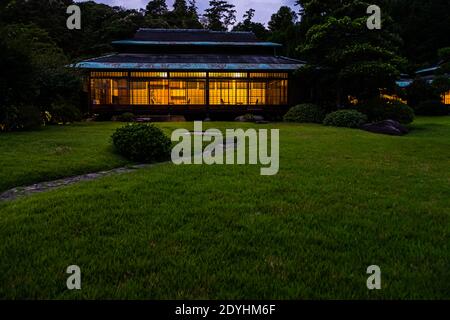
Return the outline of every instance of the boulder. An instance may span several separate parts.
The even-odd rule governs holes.
[[[255,115],[242,115],[244,116],[240,116],[236,118],[235,117],[235,121],[240,122],[257,122],[264,121],[264,117],[263,116]]]
[[[409,132],[407,128],[402,125],[398,122],[393,120],[386,120],[374,123],[366,124],[361,127],[361,129],[369,132],[388,135],[401,136],[408,133]]]

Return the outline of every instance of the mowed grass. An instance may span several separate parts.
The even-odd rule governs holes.
[[[272,124],[260,128],[280,128],[280,173],[275,176],[259,176],[259,166],[177,166],[165,164],[128,174],[112,176],[9,202],[0,203],[0,298],[77,299],[328,299],[449,299],[450,292],[450,118],[418,118],[410,135],[402,137],[376,135],[356,130],[332,128],[314,125]],[[73,264],[80,266],[82,273],[82,291],[69,291],[66,287],[66,268]],[[381,266],[382,290],[368,291],[366,268],[373,264]],[[80,130],[106,130],[100,137],[108,137],[115,124],[90,124],[81,126]],[[160,124],[167,131],[180,127],[193,128],[191,123]],[[208,127],[233,128],[241,125],[233,123],[208,123]]]
[[[53,180],[59,178],[113,168],[127,164],[126,160],[113,153],[110,137],[113,130],[121,125],[117,123],[81,123],[68,126],[50,126],[38,131],[0,134],[0,192],[14,187],[32,184],[32,183]]]

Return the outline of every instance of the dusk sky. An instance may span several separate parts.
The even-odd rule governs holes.
[[[271,15],[277,11],[282,6],[286,5],[292,7],[296,11],[298,11],[298,7],[294,6],[296,0],[228,0],[236,6],[238,21],[242,20],[243,14],[250,8],[254,8],[256,11],[255,16],[255,20],[266,24],[270,19]],[[150,0],[95,0],[95,2],[108,4],[115,6],[120,6],[128,8],[144,8],[149,1]],[[206,8],[208,7],[209,0],[197,0],[197,4],[199,8],[200,14]],[[168,5],[171,6],[174,0],[167,0]]]

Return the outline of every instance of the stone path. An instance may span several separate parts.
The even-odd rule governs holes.
[[[141,165],[137,165],[125,167],[118,168],[106,171],[103,171],[66,178],[56,180],[47,182],[37,183],[29,186],[21,187],[17,187],[0,194],[0,201],[13,200],[19,197],[47,191],[65,186],[71,185],[83,181],[88,181],[115,174],[119,174],[133,172],[137,170],[151,166],[151,164],[145,164]]]

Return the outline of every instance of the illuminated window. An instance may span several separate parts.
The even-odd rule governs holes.
[[[91,96],[92,104],[97,105],[124,104],[129,104],[128,93],[128,88],[126,79],[91,79]]]
[[[249,93],[250,99],[250,104],[255,105],[262,105],[266,104],[266,89],[267,83],[265,82],[253,82],[253,81],[249,83],[250,87]]]
[[[131,104],[134,105],[146,105],[150,104],[149,93],[149,85],[150,83],[146,81],[131,81],[130,84],[130,92]]]
[[[168,103],[169,88],[169,84],[168,80],[156,80],[154,81],[150,81],[150,104],[155,105],[167,105]]]
[[[129,104],[128,89],[128,84],[126,79],[121,79],[119,80],[112,80],[112,104],[117,104],[124,105]]]
[[[247,78],[248,74],[246,73],[209,73],[209,77],[212,78]]]
[[[248,104],[248,95],[247,82],[235,80],[225,81],[214,80],[210,82],[210,105],[244,105]]]
[[[98,78],[112,78],[123,77],[127,77],[129,73],[125,72],[91,72],[91,77]]]
[[[286,73],[250,73],[250,78],[273,78],[286,79],[288,78],[288,74]]]
[[[131,77],[136,78],[167,78],[167,72],[132,72],[131,75]]]
[[[113,104],[112,103],[112,91],[111,89],[112,85],[112,81],[108,79],[91,79],[91,96],[92,104],[97,105]]]
[[[273,80],[268,82],[267,89],[267,104],[270,105],[284,105],[288,104],[287,89],[287,80]]]
[[[444,104],[449,105],[450,105],[450,91],[442,95],[443,101]]]
[[[171,78],[206,78],[206,72],[171,72],[170,75]]]
[[[175,105],[192,105],[190,104],[199,105],[205,105],[205,94],[206,80],[193,80],[189,81],[179,80],[170,80],[170,98],[169,103]]]

